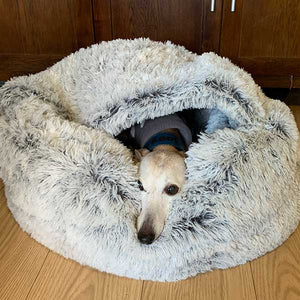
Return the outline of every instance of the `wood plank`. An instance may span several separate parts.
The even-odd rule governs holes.
[[[231,12],[231,6],[232,0],[223,0],[223,9],[222,26],[220,38],[220,54],[227,57],[232,58],[239,57],[239,46],[241,30],[239,29],[241,28],[242,14],[243,0],[237,0],[235,7],[235,12]]]
[[[161,41],[169,40],[176,44],[185,46],[188,50],[199,53],[201,52],[203,22],[203,1],[187,0],[183,2],[180,0],[167,1],[163,0],[148,1],[132,0],[111,0],[113,35],[114,38],[125,38],[148,37],[154,40]]]
[[[74,5],[73,13],[74,27],[74,31],[77,43],[76,44],[76,49],[89,46],[95,42],[95,38],[93,19],[92,0],[78,0],[70,2]]]
[[[124,300],[139,300],[141,296],[143,282],[131,279],[120,277],[113,275],[99,272],[89,267],[84,267],[72,260],[68,260],[57,254],[50,252],[36,281],[27,299],[33,299],[61,300],[70,299],[82,299],[86,300],[93,299],[98,299],[113,300],[117,299]]]
[[[257,57],[231,57],[231,59],[234,63],[243,68],[247,71],[252,74],[263,76],[284,76],[289,77],[292,75],[296,76],[300,76],[300,53],[298,58],[281,58],[263,57],[265,58]]]
[[[276,0],[263,1],[245,0],[236,0],[235,12],[231,12],[231,0],[224,0],[223,9],[223,15],[220,46],[220,54],[230,58],[236,64],[243,68],[251,74],[261,76],[300,76],[300,44],[296,42],[300,32],[300,2]],[[270,87],[275,85],[270,85],[270,80],[268,85],[263,85]],[[283,87],[282,83],[275,87]]]
[[[300,88],[300,76],[296,77],[294,77],[293,80],[293,88]]]
[[[300,299],[300,260],[299,256],[300,248],[300,225],[296,230],[284,244],[275,250],[255,260],[250,263],[253,274],[254,281],[257,298],[259,300],[296,300]],[[300,131],[300,106],[290,106],[295,118]],[[300,142],[299,144],[299,150],[300,148]]]
[[[33,1],[9,0],[0,0],[0,60],[1,64],[0,71],[0,80],[7,80],[12,77],[41,71],[59,60],[63,57],[77,50],[82,47],[86,47],[94,43],[92,4],[91,0],[54,0],[50,1],[44,0]]]
[[[290,107],[290,108],[294,115],[296,122],[298,126],[299,131],[300,129],[300,105],[293,105],[291,106]]]
[[[247,0],[236,0],[235,12],[231,12],[231,0],[224,0],[223,20],[221,40],[221,54],[229,57],[261,59],[268,58],[280,59],[289,58],[300,59],[300,47],[297,38],[300,33],[300,2],[276,0],[263,1]],[[280,65],[276,65],[280,69]]]
[[[197,300],[201,299],[210,300],[229,300],[236,299],[251,300],[256,299],[251,272],[250,265],[248,262],[247,264],[226,270],[215,270],[212,272],[208,272],[186,280],[173,283],[163,283],[147,281],[144,284],[142,299],[149,300],[163,299],[166,300]]]
[[[215,7],[213,13],[211,10],[211,0],[204,0],[203,11],[203,30],[202,45],[202,49],[201,47],[202,52],[208,52],[212,51],[216,53],[219,53],[220,36],[222,19],[223,1],[215,1]]]
[[[286,101],[287,105],[291,106],[291,108],[294,112],[296,119],[300,117],[299,116],[300,112],[299,113],[300,107],[300,89],[292,89],[286,99]]]
[[[0,177],[0,189],[1,191],[4,187],[4,184],[2,179]]]
[[[95,41],[97,42],[104,41],[108,41],[112,39],[113,37],[112,29],[111,10],[111,1],[109,0],[93,0],[94,21],[95,33]]]
[[[0,192],[0,299],[7,299],[17,300],[25,299],[37,276],[44,262],[49,250],[36,242],[25,233],[22,231],[13,218],[8,208],[7,209],[4,193],[4,188]]]
[[[252,76],[254,80],[259,86],[267,88],[291,88],[291,84],[292,84],[290,76],[264,76],[254,75]]]
[[[86,47],[94,43],[92,4],[91,0],[54,0],[49,2],[45,0],[31,1],[18,1],[0,0],[0,15],[6,16],[0,19],[0,33],[1,37],[0,44],[0,80],[7,80],[14,76],[26,75],[44,70],[65,56],[77,50],[82,47]]]
[[[296,300],[300,299],[300,260],[299,256],[300,248],[300,227],[299,227],[284,244],[277,249],[258,259],[251,262],[251,267],[253,274],[257,299],[260,300]]]
[[[52,65],[62,59],[65,55],[52,55],[48,54],[42,55],[37,55],[15,54],[0,54],[0,60],[1,64],[0,73],[0,80],[5,81],[9,79],[14,76],[26,75],[36,73],[44,70],[48,67]]]
[[[293,58],[300,58],[300,45],[297,38],[300,36],[300,1],[280,0],[275,0],[261,1],[249,0],[247,1],[243,1],[242,14],[241,39],[240,38],[239,53],[240,57],[254,57]]]
[[[1,35],[0,44],[0,51],[3,53],[23,53],[25,49],[23,39],[23,35],[20,24],[20,19],[19,12],[18,1],[4,0],[0,0],[0,16],[1,14],[0,23],[0,37]],[[0,59],[0,60],[2,64],[2,60]]]
[[[0,51],[5,54],[11,53],[36,54],[66,54],[74,51],[81,47],[85,47],[93,43],[94,39],[92,21],[92,5],[90,0],[55,0],[49,1],[45,0],[31,1],[23,1],[19,0],[13,1],[5,0],[1,0],[0,5],[0,16],[10,15],[9,19],[5,18],[1,23],[5,29],[0,29],[1,39],[5,41],[0,43],[4,43]]]

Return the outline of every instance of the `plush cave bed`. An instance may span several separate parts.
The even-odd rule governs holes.
[[[213,53],[206,53],[199,56],[171,43],[154,42],[147,39],[117,40],[94,45],[70,55],[47,70],[34,75],[13,78],[0,88],[0,176],[4,181],[8,207],[23,230],[39,242],[62,255],[99,270],[133,278],[163,281],[176,281],[216,268],[232,267],[256,258],[281,245],[296,228],[300,217],[299,200],[299,159],[297,151],[298,130],[289,108],[279,101],[267,98],[248,73]],[[181,197],[175,197],[161,236],[151,245],[143,245],[137,240],[136,221],[140,207],[137,167],[133,160],[132,144],[126,133],[133,124],[176,112],[184,114],[193,130],[194,140],[186,154],[186,182]]]

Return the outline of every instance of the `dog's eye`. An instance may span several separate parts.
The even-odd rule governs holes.
[[[143,191],[144,191],[144,188],[140,180],[138,180],[138,185],[140,190]]]
[[[170,185],[165,188],[165,193],[172,196],[178,193],[179,189],[178,186],[174,185]]]

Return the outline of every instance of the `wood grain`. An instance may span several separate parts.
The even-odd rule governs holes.
[[[292,85],[290,76],[274,76],[254,75],[252,76],[254,80],[259,86],[267,88],[291,88],[291,84]]]
[[[195,300],[201,299],[210,300],[229,300],[236,299],[251,300],[256,299],[252,278],[250,266],[249,264],[245,264],[245,265],[230,269],[224,270],[215,270],[212,272],[201,274],[193,278],[175,283],[162,283],[146,281],[144,284],[142,299],[153,300],[157,299],[174,300],[180,300],[184,299]]]
[[[191,51],[199,53],[201,52],[202,39],[203,1],[187,0],[183,2],[180,0],[165,1],[167,0],[153,0],[149,1],[145,0],[111,0],[112,18],[113,38],[125,38],[148,37],[154,40],[163,41],[169,40],[173,42],[184,46]]]
[[[257,299],[262,300],[268,299],[273,300],[296,300],[300,299],[300,259],[299,255],[300,249],[300,229],[299,227],[284,244],[277,249],[258,259],[251,262],[251,267],[255,284]]]
[[[296,77],[294,77],[293,80],[293,88],[300,88],[300,76]]]
[[[76,38],[76,43],[75,47],[76,49],[85,47],[89,46],[95,42],[94,24],[92,6],[92,0],[77,0],[70,3],[74,5],[72,17],[72,21],[74,28],[74,35]]]
[[[231,0],[224,0],[223,18],[221,44],[221,53],[229,57],[252,58],[300,58],[300,45],[296,39],[300,34],[300,2],[289,0],[271,0],[267,1],[243,0],[236,0],[236,7],[234,12],[230,12],[231,4]]]
[[[19,12],[18,1],[4,0],[0,0],[0,37],[1,35],[0,42],[0,53],[24,53],[25,50],[23,40],[23,36],[20,19]]]
[[[242,0],[236,0],[235,12],[233,14],[231,11],[231,0],[223,0],[223,10],[222,25],[220,41],[220,54],[227,57],[232,58],[239,58],[239,46],[241,30],[240,31],[241,26],[242,8]]]
[[[202,45],[202,49],[201,47],[202,52],[208,52],[212,51],[219,54],[220,35],[221,31],[222,15],[223,5],[223,1],[215,1],[215,7],[213,12],[211,12],[211,0],[204,0],[203,11],[203,30]]]
[[[93,0],[94,19],[95,37],[95,42],[106,41],[110,41],[113,37],[112,29],[111,10],[111,1],[109,0]]]
[[[231,4],[231,0],[224,0],[220,47],[220,54],[231,58],[233,62],[240,66],[255,76],[278,76],[279,87],[286,86],[285,79],[281,76],[300,76],[300,43],[298,43],[298,37],[300,33],[300,2],[289,0],[271,0],[267,1],[243,0],[236,0],[236,7],[234,12],[230,12]]]
[[[54,0],[50,1],[44,0],[26,1],[18,0],[14,1],[6,0],[0,0],[0,15],[3,16],[9,15],[9,20],[0,18],[0,32],[1,38],[0,43],[0,49],[1,53],[46,54],[67,54],[94,42],[93,34],[91,0],[79,0],[75,1],[69,0]],[[17,45],[15,40],[17,37]]]
[[[48,249],[36,242],[21,230],[12,217],[6,205],[4,193],[4,189],[0,189],[0,194],[0,299],[11,300],[19,299],[17,300],[25,299],[41,268],[49,251]]]
[[[270,57],[266,58],[254,57],[232,57],[231,60],[236,64],[243,67],[247,71],[255,75],[266,76],[276,76],[281,77],[285,75],[286,77],[290,77],[290,75],[299,76],[300,74],[299,66],[300,58],[300,52],[299,54],[299,58],[274,58]]]
[[[143,282],[99,272],[88,267],[84,267],[73,261],[65,259],[57,254],[51,252],[48,256],[37,278],[27,299],[45,299],[50,300],[81,299],[85,300],[94,299],[98,299],[113,300],[117,299],[124,300],[139,300],[141,296],[142,286]]]
[[[274,0],[262,1],[249,0],[243,1],[241,31],[241,35],[239,53],[240,57],[254,57],[293,58],[300,58],[300,44],[298,41],[300,34],[300,2],[291,0]]]
[[[34,73],[44,69],[61,58],[77,50],[82,47],[86,47],[94,43],[92,4],[91,0],[54,0],[50,1],[44,0],[27,1],[19,0],[0,0],[0,63],[0,80],[7,80],[11,77],[30,73]]]
[[[271,252],[251,262],[251,267],[255,285],[256,294],[258,300],[296,300],[300,299],[300,259],[299,255],[300,251],[300,225],[296,230],[282,246]],[[299,130],[300,128],[300,106],[290,106],[295,117]],[[300,142],[299,144],[299,152],[300,150]]]
[[[291,108],[294,112],[297,121],[297,117],[299,119],[300,115],[299,117],[300,101],[300,89],[291,89],[286,99],[286,104],[290,106],[291,106]],[[298,121],[299,125],[300,124],[300,120],[299,120]]]
[[[60,60],[65,56],[61,55],[47,55],[49,54],[43,55],[44,54],[39,55],[13,54],[0,54],[0,60],[1,64],[0,71],[0,81],[5,81],[9,79],[14,76],[25,75],[36,73],[44,70]]]
[[[290,106],[290,108],[294,115],[296,122],[298,126],[299,132],[300,130],[300,98],[299,101],[298,105],[296,105]],[[299,142],[300,144],[300,141]]]

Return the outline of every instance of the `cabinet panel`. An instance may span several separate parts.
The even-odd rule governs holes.
[[[241,30],[240,49],[240,57],[259,57],[300,58],[300,45],[299,41],[300,33],[300,1],[283,0],[253,1],[243,1]]]
[[[220,3],[215,12],[210,14],[210,12],[205,10],[209,8],[210,1],[184,0],[112,0],[112,24],[113,38],[125,38],[148,37],[154,40],[163,41],[170,40],[176,44],[179,44],[194,52],[201,53],[204,33],[204,16],[208,22],[206,28],[212,35],[206,34],[205,37],[206,44],[205,45],[206,49],[218,51],[218,43],[220,28],[221,6]],[[214,22],[215,18],[219,18],[219,22]],[[211,44],[209,38],[215,41]]]
[[[95,38],[95,42],[107,41],[112,39],[111,8],[111,1],[109,0],[93,0],[94,22]]]
[[[0,81],[5,81],[12,77],[20,75],[29,74],[35,73],[43,70],[52,65],[63,58],[64,55],[38,54],[40,55],[33,54],[35,55],[29,54],[0,54]]]
[[[5,0],[0,0],[0,37],[1,35],[0,42],[0,53],[24,53],[24,46],[22,42],[22,34],[19,20],[18,5],[17,1]]]
[[[300,75],[300,45],[299,41],[300,31],[300,2],[291,0],[271,0],[265,1],[247,0],[236,0],[235,12],[231,12],[231,0],[224,0],[222,29],[220,45],[220,54],[231,58],[234,62],[243,67],[252,74],[262,76],[283,76]]]
[[[88,0],[81,0],[77,1],[69,0],[54,0],[50,1],[44,0],[25,1],[19,0],[15,1],[7,0],[0,0],[0,37],[0,53],[7,53],[45,54],[66,54],[78,49],[78,48],[86,46],[93,42],[93,32],[91,2]]]
[[[36,0],[32,1],[26,0],[0,0],[0,61],[6,60],[5,64],[10,65],[9,72],[1,68],[0,73],[0,80],[6,80],[11,74],[18,75],[24,74],[30,72],[36,72],[53,63],[55,57],[61,57],[70,53],[82,47],[86,47],[94,42],[92,10],[92,5],[91,0],[54,0],[50,1],[44,0]],[[14,63],[17,61],[18,67],[14,73]],[[33,66],[27,65],[34,60]],[[23,71],[19,70],[21,65],[24,69]]]
[[[211,12],[211,6],[212,0],[204,0],[203,23],[203,33],[202,48],[202,52],[208,52],[212,51],[219,54],[220,36],[222,22],[222,18],[223,0],[215,0],[215,4]]]

